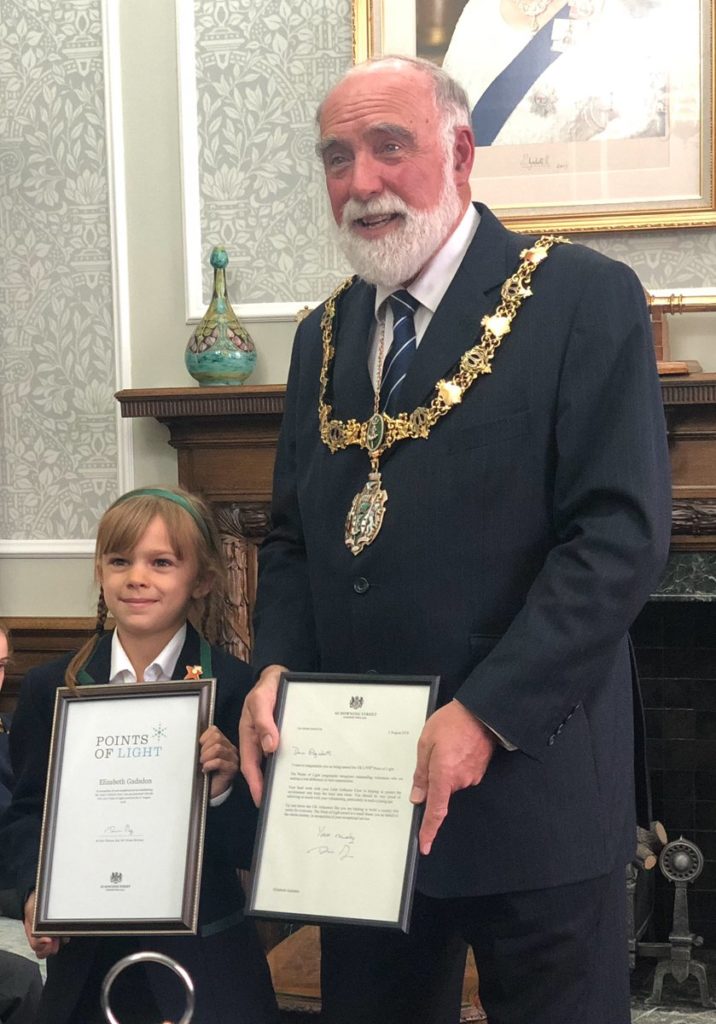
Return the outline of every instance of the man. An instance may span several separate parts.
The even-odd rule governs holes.
[[[421,61],[387,58],[354,68],[328,95],[319,111],[320,144],[330,203],[346,251],[360,277],[300,324],[294,347],[274,483],[273,528],[261,552],[255,654],[260,676],[245,705],[240,728],[242,769],[258,802],[262,792],[261,757],[279,744],[273,712],[281,666],[298,671],[440,674],[440,705],[422,730],[411,800],[426,805],[419,837],[420,861],[410,935],[368,927],[329,927],[322,929],[322,1000],[326,1024],[456,1024],[465,940],[475,948],[482,1000],[491,1024],[628,1024],[624,869],[635,847],[632,672],[627,630],[658,578],[668,546],[670,499],[664,424],[642,288],[631,270],[580,246],[532,242],[505,230],[485,206],[471,206],[468,186],[474,147],[464,93],[445,73]],[[383,425],[388,445],[374,443]],[[394,314],[388,294],[400,290]]]

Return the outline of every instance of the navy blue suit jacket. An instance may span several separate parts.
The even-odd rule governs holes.
[[[345,515],[370,470],[367,454],[356,446],[332,455],[319,439],[317,407],[321,359],[320,308],[302,321],[295,340],[274,480],[273,528],[260,553],[255,664],[283,663],[293,670],[440,674],[442,703],[455,697],[519,749],[497,749],[481,785],[454,794],[430,856],[421,859],[417,887],[439,897],[539,889],[597,876],[634,855],[634,809],[632,670],[627,632],[664,567],[670,532],[670,487],[664,420],[643,289],[632,270],[580,245],[558,245],[533,275],[532,291],[496,354],[492,368],[433,429],[428,440],[400,441],[380,462],[388,500],[382,530],[375,541],[355,558],[344,543]],[[407,411],[430,401],[435,384],[480,337],[482,317],[495,311],[503,281],[514,272],[530,239],[508,231],[482,206],[481,222],[462,264],[428,327],[402,388],[401,403]],[[334,417],[364,421],[374,408],[368,356],[375,290],[358,279],[340,300],[331,393]]]

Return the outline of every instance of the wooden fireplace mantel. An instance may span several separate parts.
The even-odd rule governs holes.
[[[199,387],[126,390],[116,393],[123,418],[151,417],[168,426],[170,433],[169,444],[178,451],[178,480],[181,486],[201,493],[212,502],[262,503],[265,507],[270,502],[275,451],[284,405],[285,387],[280,384],[248,387]]]

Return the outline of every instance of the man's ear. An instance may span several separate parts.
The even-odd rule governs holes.
[[[475,147],[472,131],[468,125],[456,127],[453,149],[453,171],[457,187],[468,184],[474,161]]]

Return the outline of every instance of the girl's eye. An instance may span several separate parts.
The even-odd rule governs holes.
[[[154,564],[160,567],[171,567],[174,563],[169,559],[161,558],[156,558]]]
[[[119,567],[127,564],[127,559],[119,556],[113,556],[108,559],[108,564],[111,566],[115,566]]]

